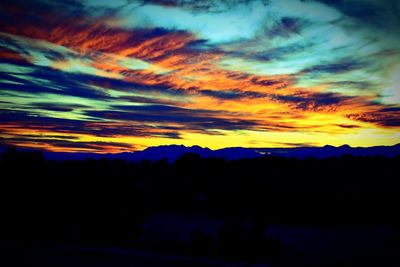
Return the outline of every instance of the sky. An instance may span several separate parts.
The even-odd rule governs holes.
[[[281,147],[339,145],[363,146],[392,145],[400,142],[400,1],[364,0],[322,0],[318,1],[282,0],[200,0],[196,1],[182,0],[135,1],[129,0],[48,0],[2,0],[0,6],[0,143],[52,151],[112,153],[141,150],[151,146],[175,144],[198,145],[215,149],[227,147]]]

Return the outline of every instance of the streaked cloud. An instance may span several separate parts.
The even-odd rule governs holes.
[[[197,144],[214,148],[229,146],[272,146],[303,143],[340,145],[346,143],[353,145],[393,144],[400,142],[399,130],[399,89],[400,36],[395,32],[400,26],[399,7],[394,0],[385,2],[353,0],[339,1],[238,1],[126,1],[23,1],[3,1],[0,7],[0,135],[4,143],[63,151],[126,151],[161,144]]]

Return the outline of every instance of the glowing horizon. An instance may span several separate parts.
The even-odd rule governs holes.
[[[165,1],[91,0],[79,1],[17,1],[3,1],[0,5],[0,134],[2,144],[7,144],[58,151],[118,152],[140,150],[150,146],[173,144],[198,145],[215,149],[227,147],[274,147],[340,145],[362,146],[393,145],[400,142],[400,35],[396,34],[400,25],[400,4],[396,1],[374,1],[348,0],[338,1],[262,0],[198,1],[171,0]]]

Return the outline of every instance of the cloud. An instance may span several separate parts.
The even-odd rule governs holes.
[[[0,131],[3,135],[20,136],[21,132],[25,135],[30,132],[36,133],[39,132],[47,132],[42,137],[49,137],[53,136],[49,132],[58,134],[57,136],[59,139],[59,134],[68,135],[73,138],[79,139],[79,136],[84,135],[99,137],[129,136],[144,137],[152,137],[179,138],[179,127],[173,127],[166,125],[165,127],[161,126],[148,125],[141,123],[135,124],[131,122],[129,123],[114,121],[110,122],[104,121],[88,121],[58,118],[45,117],[34,115],[21,111],[0,110],[0,123],[1,121]]]
[[[333,93],[306,93],[298,93],[291,95],[273,95],[272,98],[282,102],[289,103],[295,106],[296,108],[304,110],[319,110],[321,111],[327,108],[331,109],[332,107],[335,108],[341,105],[344,105],[347,100],[352,98]]]
[[[359,125],[351,124],[337,124],[335,125],[342,128],[349,129],[360,128],[360,127]]]
[[[249,91],[231,90],[200,90],[197,92],[203,95],[213,97],[219,99],[230,100],[246,98],[261,98],[269,96],[266,94]]]
[[[239,144],[243,145],[270,144],[268,137],[277,135],[281,144],[292,143],[294,136],[323,145],[328,141],[337,144],[344,141],[373,143],[364,138],[363,133],[376,130],[383,136],[394,136],[398,126],[398,88],[399,36],[394,34],[399,25],[398,8],[395,2],[368,2],[356,0],[330,1],[188,1],[184,0],[150,1],[26,1],[2,1],[0,8],[0,121],[0,136],[29,146],[48,145],[45,149],[66,151],[76,149],[99,151],[118,151],[133,143],[135,148],[150,145],[176,142],[195,145],[199,140],[214,147]],[[210,141],[217,136],[225,142]],[[60,136],[72,137],[63,143],[66,139]],[[114,146],[107,143],[122,143]]]
[[[40,103],[33,103],[29,104],[40,109],[50,110],[51,111],[70,112],[76,109],[88,108],[88,106],[78,104],[74,104],[56,103],[42,103],[38,102]]]
[[[21,136],[2,139],[0,142],[8,145],[25,146],[31,146],[39,148],[50,148],[54,150],[65,150],[63,149],[71,150],[77,152],[83,151],[102,152],[106,150],[111,151],[115,150],[118,151],[132,151],[136,148],[133,145],[124,143],[112,142],[91,142],[85,141],[85,142],[65,140],[65,139],[46,138],[35,136],[29,136],[19,135]]]
[[[181,2],[152,1],[141,4],[137,2],[125,5],[118,12],[118,19],[120,26],[132,28],[155,28],[160,27],[172,30],[181,30],[190,32],[213,43],[228,42],[244,39],[252,38],[260,28],[265,17],[265,4],[261,1],[237,1],[235,5],[226,3],[209,2],[203,5],[204,1],[197,3],[193,3],[185,2],[187,5],[180,5]],[[94,8],[93,1],[88,1],[86,5],[88,9]],[[103,8],[111,9],[116,8],[109,5],[102,5]],[[211,8],[216,12],[209,12]],[[197,10],[194,13],[193,9]]]
[[[254,121],[235,118],[233,114],[208,110],[198,110],[188,109],[164,105],[152,105],[126,106],[115,105],[112,110],[89,111],[85,112],[88,116],[104,120],[121,121],[153,123],[172,123],[183,129],[207,132],[208,130],[239,130],[256,128],[258,123]]]
[[[299,34],[301,31],[302,26],[303,22],[302,20],[290,17],[283,17],[279,20],[267,31],[267,35],[273,38],[278,36],[283,37],[287,37],[291,35],[292,34]]]
[[[341,73],[350,71],[362,68],[366,66],[366,64],[361,62],[346,60],[346,61],[331,63],[316,65],[315,65],[310,68],[303,70],[303,72],[308,73]]]
[[[370,123],[376,124],[382,127],[399,127],[400,125],[400,107],[392,107],[390,108],[384,108],[377,110],[373,112],[369,112],[357,114],[351,114],[350,113],[349,118],[360,121]]]
[[[336,9],[322,3],[314,1],[306,1],[294,0],[296,1],[288,0],[277,0],[271,1],[270,10],[287,17],[296,17],[313,21],[324,22],[330,22],[336,20],[340,18],[342,14]]]

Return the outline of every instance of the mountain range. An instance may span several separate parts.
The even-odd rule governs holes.
[[[53,160],[72,160],[70,159],[80,160],[88,158],[97,159],[103,158],[116,159],[122,159],[130,161],[150,160],[153,161],[166,159],[170,162],[174,161],[178,158],[186,153],[193,153],[205,157],[222,157],[228,160],[251,158],[266,156],[277,156],[301,158],[313,157],[317,158],[338,157],[345,155],[360,156],[375,156],[394,157],[400,154],[400,144],[392,146],[356,147],[352,147],[345,145],[337,147],[328,145],[321,147],[303,147],[281,148],[253,148],[233,147],[214,150],[197,146],[170,145],[150,147],[140,151],[111,154],[85,153],[49,152],[42,153],[46,159]]]

